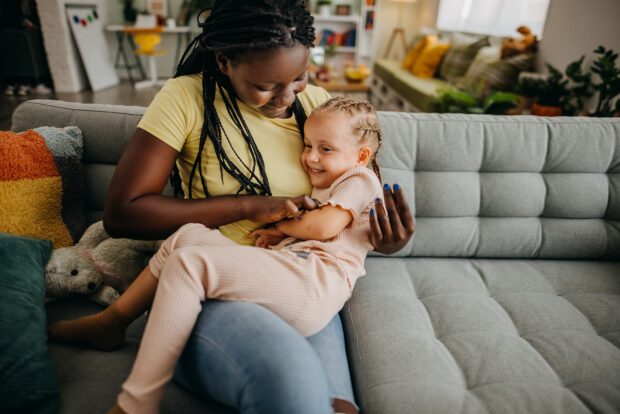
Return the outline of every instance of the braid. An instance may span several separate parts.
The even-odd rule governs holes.
[[[202,167],[202,153],[208,138],[213,145],[220,167],[220,175],[222,180],[225,172],[237,180],[239,187],[237,193],[272,195],[263,158],[239,108],[237,96],[228,78],[218,70],[215,57],[218,52],[233,62],[247,54],[282,47],[292,47],[298,44],[308,47],[313,45],[315,38],[313,19],[308,10],[307,0],[217,0],[211,10],[203,10],[197,17],[202,32],[191,41],[177,66],[175,77],[198,73],[202,73],[202,90],[204,105],[204,121],[200,136],[198,153],[192,167],[188,182],[189,198],[192,198],[193,182],[197,169],[204,193],[209,195]],[[250,166],[243,162],[233,147],[223,127],[214,103],[218,92],[231,119],[243,137],[251,157]],[[300,127],[305,120],[305,113],[297,96],[293,104],[293,111]],[[239,165],[231,159],[224,147],[223,142],[228,143]],[[303,137],[303,128],[299,128]]]

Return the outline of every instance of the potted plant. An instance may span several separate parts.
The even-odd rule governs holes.
[[[522,109],[530,110],[533,103],[542,89],[545,81],[545,78],[538,73],[524,72],[519,77],[518,86],[517,90],[521,97],[520,100]]]
[[[465,91],[452,88],[444,88],[439,91],[438,97],[435,102],[435,110],[438,112],[461,113],[484,114],[505,114],[511,109],[516,107],[519,100],[519,95],[508,92],[492,92],[487,94],[483,89],[478,94],[474,91]]]
[[[611,50],[606,50],[603,46],[599,46],[594,52],[598,57],[592,64],[591,71],[598,76],[599,82],[593,84],[594,90],[598,92],[598,101],[594,111],[590,115],[598,117],[608,117],[620,113],[620,99],[617,98],[620,94],[620,68],[616,67],[616,60],[619,55]]]
[[[566,69],[565,73],[569,81],[567,85],[568,93],[562,100],[561,104],[563,115],[582,115],[584,110],[585,100],[589,98],[593,95],[593,90],[590,72],[582,72],[581,67],[585,57],[585,55],[579,59],[569,64]]]
[[[547,63],[546,66],[549,72],[548,76],[542,82],[538,84],[539,89],[536,95],[537,99],[532,105],[531,112],[533,115],[544,116],[557,116],[562,115],[562,101],[568,94],[568,90],[567,85],[569,81],[564,76],[557,68]]]
[[[317,3],[317,14],[321,16],[325,16],[326,17],[331,15],[331,0],[318,0]]]
[[[123,0],[122,2],[124,6],[123,7],[123,17],[125,22],[128,23],[133,23],[136,21],[137,15],[137,11],[135,7],[133,5],[133,0]]]

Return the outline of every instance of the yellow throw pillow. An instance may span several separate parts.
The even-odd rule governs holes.
[[[442,58],[450,47],[450,43],[437,43],[424,49],[413,66],[411,71],[413,75],[424,78],[433,78],[436,71]]]
[[[410,48],[406,55],[402,66],[404,69],[411,70],[415,64],[416,61],[419,57],[425,48],[426,48],[437,43],[438,39],[437,35],[425,35]]]

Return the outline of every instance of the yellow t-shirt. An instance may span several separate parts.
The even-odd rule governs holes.
[[[138,126],[179,151],[177,163],[182,181],[184,194],[188,196],[189,177],[198,149],[204,116],[204,107],[202,93],[202,75],[196,74],[168,80],[149,106]],[[276,196],[296,196],[310,193],[312,188],[300,162],[303,145],[294,115],[285,119],[266,117],[256,110],[238,101],[239,108],[263,158],[272,194]],[[218,92],[215,99],[215,107],[226,134],[222,134],[223,147],[229,158],[247,175],[244,164],[251,168],[251,156],[243,136],[234,124]],[[209,194],[213,196],[236,194],[241,184],[224,170],[221,177],[219,163],[212,142],[207,138],[202,157],[203,174]],[[252,231],[259,227],[260,223],[244,220],[219,227],[222,233],[237,243],[249,245],[253,242],[246,236]],[[298,96],[308,116],[314,108],[330,98],[326,90],[309,84]],[[192,198],[201,198],[205,196],[197,170],[192,182]],[[256,165],[255,174],[261,176]]]

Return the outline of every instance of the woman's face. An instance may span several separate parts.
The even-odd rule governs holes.
[[[237,62],[233,62],[222,55],[217,55],[217,63],[221,72],[228,76],[239,99],[247,105],[255,108],[266,117],[273,118],[287,118],[291,116],[291,107],[296,95],[304,90],[307,84],[307,71],[309,60],[309,49],[300,43],[290,48],[280,47],[271,50],[248,54],[240,58]]]

